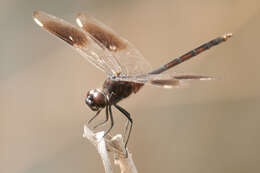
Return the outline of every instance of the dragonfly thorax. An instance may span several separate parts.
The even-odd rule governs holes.
[[[87,93],[85,101],[88,106],[89,106],[91,110],[96,111],[97,111],[105,107],[107,102],[107,100],[105,94],[99,89],[93,89],[89,91],[87,92],[89,93]]]

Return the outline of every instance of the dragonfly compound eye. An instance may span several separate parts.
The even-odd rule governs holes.
[[[85,101],[87,105],[92,109],[90,110],[97,111],[101,108],[104,108],[106,104],[106,100],[105,96],[100,90],[94,89],[92,90],[91,90],[87,93]]]

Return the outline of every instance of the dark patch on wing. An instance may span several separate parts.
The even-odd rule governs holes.
[[[68,43],[73,46],[77,46],[82,47],[88,44],[88,40],[84,32],[79,29],[76,28],[58,19],[48,15],[42,12],[34,12],[34,17],[41,22],[43,28],[44,28],[50,32],[57,36]]]
[[[197,80],[195,79],[200,80],[209,80],[213,78],[208,76],[193,75],[177,75],[179,76],[174,76],[174,78],[180,80],[185,80],[194,79]]]
[[[83,29],[89,33],[96,39],[100,42],[108,49],[111,51],[115,52],[119,50],[125,49],[127,46],[127,44],[125,43],[119,38],[114,34],[113,33],[98,26],[92,23],[84,23],[83,25]]]
[[[151,84],[161,86],[175,86],[179,85],[179,80],[169,79],[171,80],[151,80]]]
[[[55,21],[50,21],[42,24],[45,26],[42,26],[52,33],[56,35],[60,38],[62,39],[71,45],[74,46],[74,45],[82,47],[88,44],[86,43],[88,42],[85,34],[81,31],[75,28],[68,26],[60,24],[62,23],[53,22]]]

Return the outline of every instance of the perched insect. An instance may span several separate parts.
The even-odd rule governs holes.
[[[137,93],[142,87],[145,84],[150,84],[167,88],[180,85],[182,82],[192,80],[209,80],[213,78],[207,76],[191,75],[178,74],[176,73],[163,74],[161,73],[193,57],[208,49],[225,41],[233,35],[229,33],[210,41],[187,53],[154,70],[152,70],[150,63],[145,60],[142,55],[130,42],[119,36],[111,29],[102,23],[87,14],[81,13],[77,17],[76,21],[80,28],[78,28],[61,19],[41,11],[37,11],[32,14],[34,19],[37,24],[51,33],[57,36],[69,44],[91,63],[107,74],[107,78],[104,83],[102,88],[98,89],[92,89],[87,93],[85,101],[90,108],[92,110],[96,112],[95,116],[89,120],[89,123],[98,116],[102,109],[105,108],[105,113],[106,117],[105,121],[95,126],[96,127],[105,123],[110,119],[111,124],[105,135],[109,133],[114,124],[111,107],[113,106],[119,110],[128,120],[126,130],[128,134],[126,138],[125,145],[127,145],[132,129],[133,121],[129,113],[125,109],[118,105],[121,100],[126,98],[133,93]]]

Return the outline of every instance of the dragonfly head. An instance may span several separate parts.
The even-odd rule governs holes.
[[[97,89],[93,89],[89,91],[87,92],[89,93],[87,93],[85,101],[88,106],[89,106],[92,111],[97,111],[105,107],[106,105],[106,101],[107,103],[105,95],[101,90]]]

